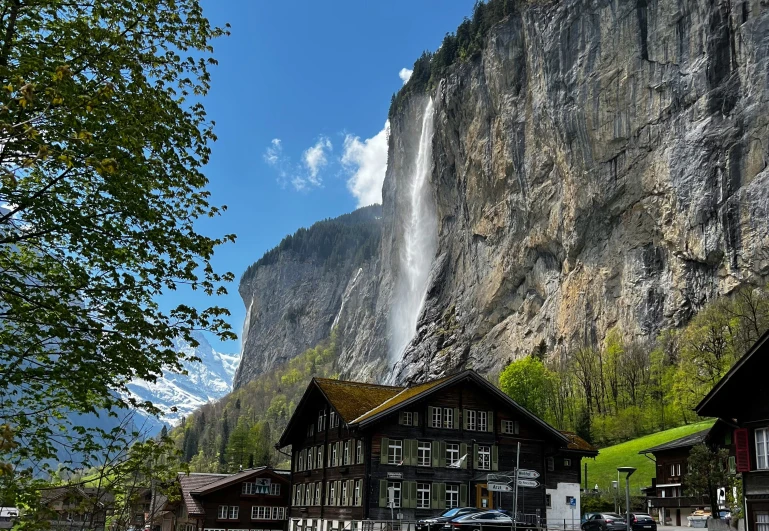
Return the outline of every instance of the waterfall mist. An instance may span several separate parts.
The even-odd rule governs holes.
[[[399,257],[399,268],[390,318],[391,341],[390,346],[390,364],[397,362],[416,333],[417,322],[424,303],[428,286],[428,277],[437,246],[437,222],[433,197],[430,185],[430,174],[432,167],[433,109],[433,101],[430,97],[424,111],[416,162],[410,178],[406,183],[409,187],[406,195],[408,211],[403,219],[403,234]]]

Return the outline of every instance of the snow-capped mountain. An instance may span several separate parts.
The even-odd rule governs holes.
[[[150,401],[163,411],[162,421],[174,425],[204,404],[220,398],[232,390],[233,377],[240,358],[238,354],[226,354],[215,351],[202,334],[196,333],[195,338],[200,344],[194,348],[186,342],[178,341],[176,346],[180,352],[198,357],[201,361],[192,363],[188,362],[184,364],[187,374],[167,372],[153,384],[142,380],[134,380],[128,387],[136,398]],[[177,411],[171,411],[174,406]]]

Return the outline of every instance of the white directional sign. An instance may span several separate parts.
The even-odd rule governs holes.
[[[516,484],[520,487],[529,487],[534,488],[539,487],[540,483],[539,482],[535,480],[523,479],[518,479]]]
[[[533,470],[525,469],[519,469],[518,472],[518,478],[521,479],[535,479],[539,477],[540,477],[540,475],[537,471]]]
[[[487,483],[487,487],[490,492],[512,492],[513,488],[509,485],[501,483]]]

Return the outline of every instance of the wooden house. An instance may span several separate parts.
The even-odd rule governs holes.
[[[292,507],[290,516],[292,531],[360,530],[363,521],[410,520],[436,515],[448,508],[462,506],[513,509],[514,492],[492,492],[489,477],[496,483],[512,484],[512,472],[519,458],[520,468],[533,471],[530,486],[518,488],[517,512],[543,524],[549,517],[557,521],[569,514],[571,498],[577,499],[576,516],[579,520],[580,468],[581,457],[597,455],[597,451],[574,434],[563,434],[522,407],[473,370],[409,387],[388,386],[313,378],[280,439],[278,446],[292,448]]]

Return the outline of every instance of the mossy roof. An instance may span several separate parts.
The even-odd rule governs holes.
[[[451,378],[452,377],[445,377],[407,388],[401,388],[400,392],[354,419],[353,423],[356,424],[366,420],[374,416],[384,412],[392,408],[397,408],[400,404],[429,390]]]
[[[365,413],[373,409],[397,395],[405,389],[403,387],[389,386],[367,383],[318,378],[314,378],[315,383],[341,417],[346,424],[351,424],[356,419]]]
[[[567,445],[567,449],[581,452],[598,454],[598,450],[593,446],[575,433],[566,431],[561,431],[562,434],[567,437],[568,441]]]

